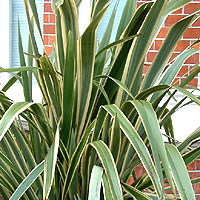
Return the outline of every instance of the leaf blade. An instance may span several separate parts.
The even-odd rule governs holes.
[[[30,173],[21,183],[15,191],[10,198],[10,200],[14,200],[18,199],[22,196],[35,180],[43,171],[44,169],[44,161],[43,161],[35,167]]]
[[[183,200],[192,199],[190,200],[195,200],[195,197],[191,182],[189,176],[187,169],[183,160],[180,153],[179,153],[177,149],[174,145],[166,144],[166,148],[169,160],[172,170],[173,175],[175,179],[178,190],[180,195]]]

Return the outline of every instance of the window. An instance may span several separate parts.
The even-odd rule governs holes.
[[[9,67],[9,5],[10,7],[9,1],[0,0],[0,27],[4,29],[4,31],[0,31],[0,45],[1,43],[0,52],[0,67]],[[8,75],[4,73],[5,74],[0,74],[0,83],[1,83],[0,87],[1,87],[3,82],[7,80],[8,76]]]
[[[11,17],[10,24],[11,40],[10,59],[10,67],[15,67],[19,66],[18,46],[18,17],[20,21],[21,36],[22,34],[23,49],[26,53],[27,49],[28,43],[28,35],[29,33],[27,20],[25,11],[24,2],[23,0],[13,0],[12,2],[11,0],[10,12],[11,14],[10,19]],[[39,19],[41,23],[41,30],[43,25],[42,23],[43,21],[43,16],[44,4],[43,0],[35,0],[39,16]],[[41,54],[43,50],[42,45],[38,32],[35,27],[35,29],[36,41],[41,43],[38,44]]]

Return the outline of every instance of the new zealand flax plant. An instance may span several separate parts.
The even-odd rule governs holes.
[[[187,58],[198,51],[190,46],[169,62],[171,56],[178,42],[188,27],[199,18],[199,9],[176,23],[170,30],[154,61],[145,76],[143,76],[144,59],[151,45],[168,14],[188,4],[191,0],[161,0],[145,3],[136,9],[136,0],[130,0],[126,1],[114,42],[110,43],[118,2],[115,5],[101,40],[97,43],[97,28],[112,1],[106,0],[92,0],[91,5],[90,23],[82,35],[79,34],[78,7],[80,1],[68,0],[52,0],[52,8],[56,16],[56,40],[50,57],[45,54],[43,56],[39,54],[33,30],[33,21],[38,29],[42,40],[42,34],[39,23],[35,0],[24,0],[29,28],[29,50],[24,54],[19,24],[19,46],[20,68],[0,69],[1,72],[16,73],[5,85],[0,93],[0,198],[13,200],[20,199],[34,200],[45,199],[55,200],[102,199],[109,200],[136,199],[140,200],[159,199],[173,199],[194,200],[195,196],[192,187],[199,179],[190,180],[186,167],[200,155],[200,147],[193,148],[190,146],[199,140],[200,129],[198,129],[182,142],[176,141],[173,130],[171,115],[179,108],[193,102],[200,104],[199,98],[184,88],[195,76],[200,70],[198,62],[188,77],[178,86],[173,86],[173,82],[182,65]],[[14,102],[6,96],[6,92],[18,79],[23,87],[25,102]],[[35,103],[32,99],[32,78],[33,74],[41,91],[43,99],[41,103]],[[167,108],[168,103],[175,95],[177,91],[186,96],[171,109]],[[139,164],[145,168],[145,172],[139,179],[135,175],[134,170]],[[29,130],[27,134],[22,125],[22,119],[27,121]],[[130,185],[126,184],[132,175],[134,182]],[[168,143],[164,143],[164,137],[168,138]],[[167,194],[166,190],[171,190],[173,194]],[[189,98],[189,102],[184,101]]]

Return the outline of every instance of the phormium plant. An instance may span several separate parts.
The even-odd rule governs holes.
[[[52,0],[52,8],[56,16],[56,40],[50,58],[45,53],[42,57],[38,51],[33,29],[33,20],[42,38],[36,7],[35,0],[24,0],[29,28],[29,50],[24,54],[19,24],[19,44],[20,68],[0,69],[1,72],[17,72],[5,85],[0,93],[0,198],[5,199],[25,199],[29,200],[50,199],[64,200],[69,199],[104,199],[108,200],[135,199],[183,199],[191,200],[195,198],[191,183],[198,183],[199,179],[190,180],[186,167],[199,156],[200,148],[191,148],[191,144],[199,139],[200,129],[198,129],[184,141],[178,144],[174,137],[171,115],[179,108],[185,105],[183,101],[187,98],[200,105],[199,99],[184,88],[194,77],[199,71],[198,62],[188,77],[177,87],[172,84],[184,61],[199,50],[188,47],[170,62],[168,62],[177,44],[187,28],[199,17],[199,10],[187,16],[175,24],[170,30],[154,61],[145,76],[143,76],[144,59],[151,45],[168,14],[188,4],[191,0],[157,0],[153,2],[145,3],[136,9],[137,0],[125,0],[125,6],[118,27],[114,43],[110,43],[118,2],[114,7],[101,41],[97,42],[97,32],[98,26],[107,10],[109,5],[109,0],[92,0],[91,5],[91,14],[90,23],[83,34],[79,35],[78,8],[80,1],[68,0]],[[18,79],[23,87],[25,101],[15,103],[6,96],[6,92]],[[42,93],[43,99],[41,103],[34,103],[32,99],[32,78],[33,74]],[[180,92],[186,97],[170,109],[166,109],[170,99],[174,98],[176,91]],[[145,173],[139,178],[134,175],[134,168],[141,164],[145,169]],[[22,125],[22,120],[27,120],[29,131],[25,131]],[[135,181],[130,185],[126,184],[132,175]],[[164,143],[163,136],[168,138],[168,144]],[[167,194],[165,190],[172,190],[172,194]],[[162,127],[165,131],[164,136],[161,131]],[[168,180],[169,186],[164,184]],[[34,58],[35,65],[31,64]],[[30,9],[33,15],[31,19]]]

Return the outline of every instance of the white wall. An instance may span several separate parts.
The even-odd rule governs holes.
[[[80,26],[79,28],[80,34],[81,36],[83,32],[84,32],[88,25],[90,20],[90,0],[82,0],[82,1],[79,7],[79,23],[80,21],[79,26]]]
[[[187,105],[179,109],[172,115],[172,119],[174,127],[175,138],[180,141],[182,141],[187,138],[190,134],[198,128],[200,127],[200,105],[195,104],[197,103],[194,103]],[[174,100],[172,100],[168,107],[170,109],[172,109],[178,102],[182,100],[185,96],[180,93],[177,93],[176,96],[176,101]],[[200,96],[200,91],[195,91],[194,95],[199,96]],[[188,102],[191,100],[187,98],[184,102],[183,104]],[[189,90],[190,92],[193,90]]]

